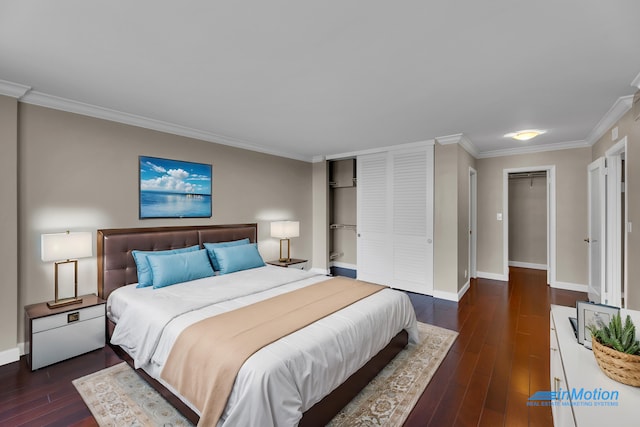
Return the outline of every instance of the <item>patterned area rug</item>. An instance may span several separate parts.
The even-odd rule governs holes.
[[[404,422],[457,337],[457,332],[418,322],[421,343],[417,345],[409,345],[348,405],[331,421],[330,426],[400,426]],[[124,362],[75,380],[72,382],[101,426],[191,426],[190,422],[183,417]]]

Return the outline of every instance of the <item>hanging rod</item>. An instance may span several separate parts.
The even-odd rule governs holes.
[[[330,229],[344,229],[353,230],[355,231],[357,227],[356,225],[346,224],[339,224],[333,223],[335,224],[330,224]]]
[[[509,179],[514,179],[531,178],[544,177],[548,176],[546,171],[535,171],[533,172],[527,172],[509,173]]]

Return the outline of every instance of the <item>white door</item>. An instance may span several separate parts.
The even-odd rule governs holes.
[[[358,178],[357,189],[357,278],[361,280],[388,285],[391,278],[391,264],[389,243],[391,239],[392,227],[390,213],[391,205],[388,201],[389,180],[387,152],[357,156],[357,172]]]
[[[606,244],[607,262],[606,266],[607,278],[606,284],[607,296],[606,304],[621,307],[626,307],[627,272],[628,254],[627,224],[628,216],[626,194],[630,194],[626,185],[628,181],[626,177],[626,167],[623,166],[626,153],[627,137],[625,136],[606,152],[607,181],[606,186],[607,195],[606,202],[606,213],[607,233]]]
[[[391,285],[395,288],[422,294],[433,295],[433,290],[433,145],[423,148],[391,151],[391,198],[393,209],[392,216],[393,230],[392,234],[393,264],[393,276]]]
[[[392,150],[386,152],[357,156],[358,181],[357,188],[357,258],[358,262],[357,275],[358,279],[386,285],[391,287],[428,295],[433,295],[433,145]]]
[[[606,279],[606,254],[605,250],[606,226],[606,179],[605,158],[600,158],[588,166],[588,229],[589,235],[585,240],[589,246],[589,277],[588,292],[589,300],[596,303],[603,303],[607,301],[607,297],[605,289]]]

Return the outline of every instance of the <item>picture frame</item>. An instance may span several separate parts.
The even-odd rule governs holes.
[[[591,335],[588,329],[589,326],[594,325],[600,326],[603,325],[608,325],[612,317],[620,311],[619,307],[593,303],[586,301],[577,301],[576,305],[577,317],[577,326],[578,336],[577,334],[578,343],[583,345],[588,348],[591,348]]]
[[[199,163],[146,156],[139,156],[139,219],[160,218],[212,218],[212,195],[213,169],[211,164]]]

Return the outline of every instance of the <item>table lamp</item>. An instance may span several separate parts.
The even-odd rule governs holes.
[[[290,238],[299,236],[299,221],[277,221],[271,223],[271,236],[273,237],[280,238],[280,255],[279,262],[287,262],[291,260],[290,253]],[[283,243],[285,240],[287,243],[287,255],[285,258],[283,255]]]
[[[73,304],[81,303],[82,299],[78,297],[78,287],[77,278],[78,264],[77,259],[92,256],[92,232],[70,232],[68,231],[63,233],[41,234],[41,255],[42,261],[55,261],[55,300],[47,303],[49,308],[55,308]],[[60,264],[74,263],[74,296],[70,298],[59,299],[58,270]]]

